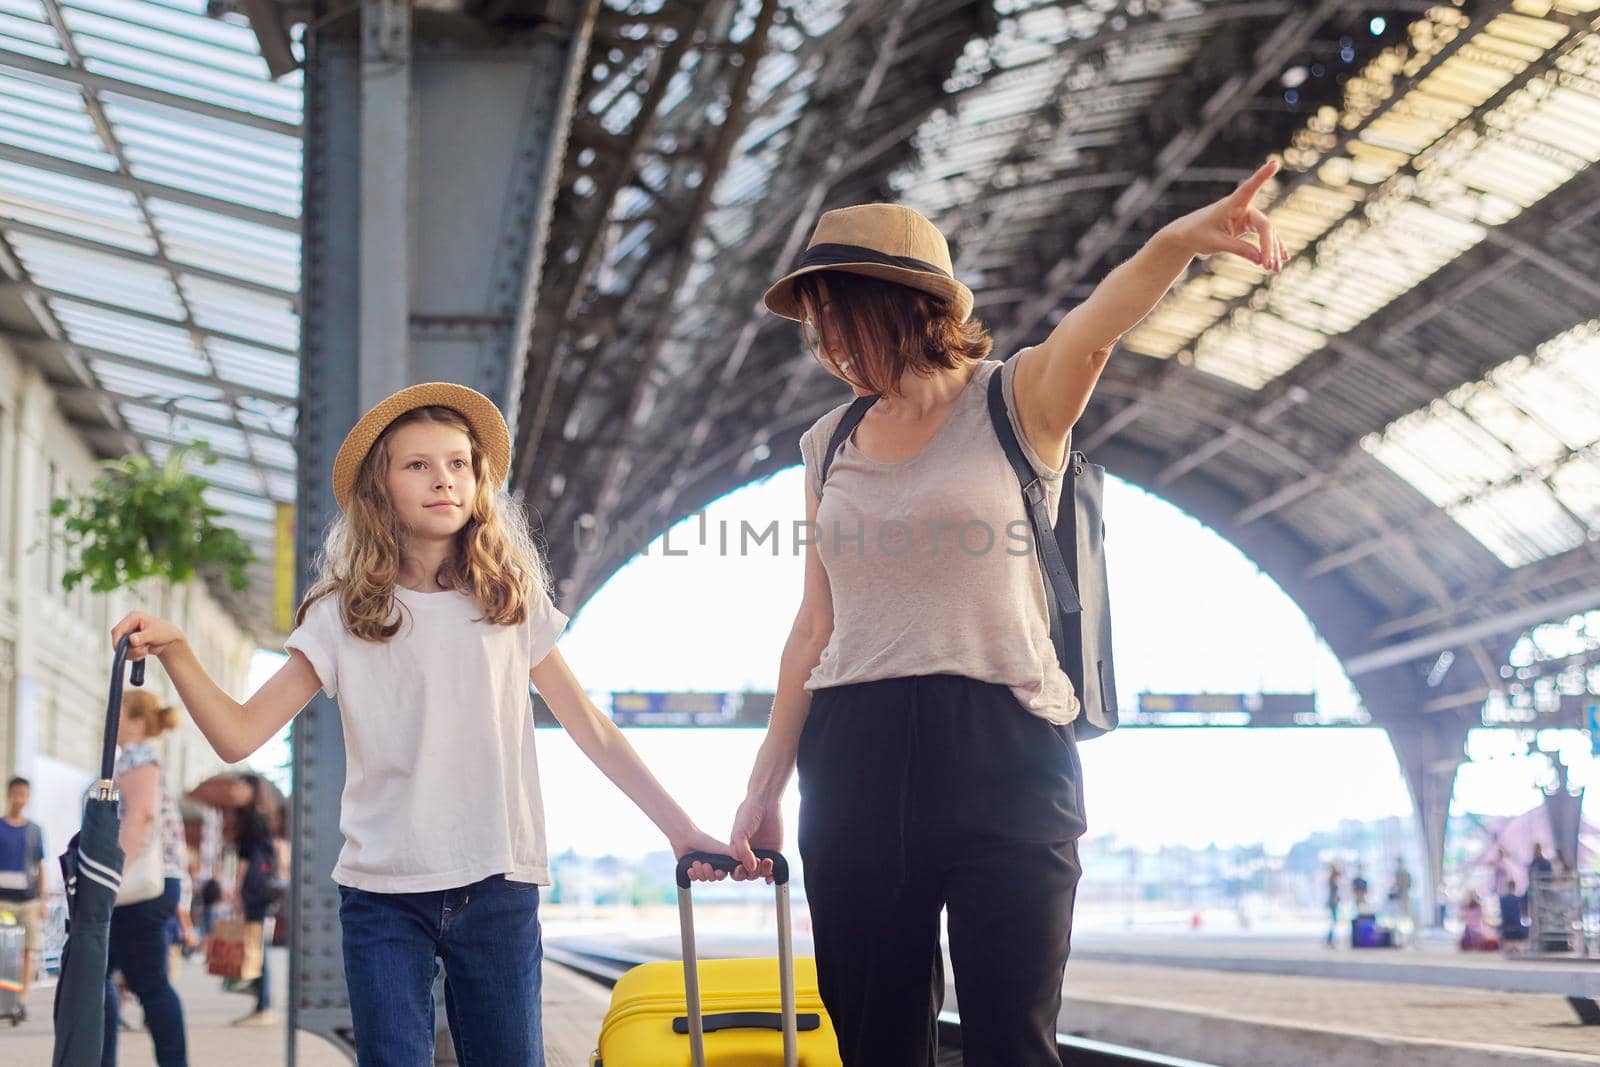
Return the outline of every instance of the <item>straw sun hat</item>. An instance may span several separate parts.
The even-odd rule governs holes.
[[[929,220],[911,208],[893,204],[870,204],[828,211],[822,216],[798,265],[765,292],[765,305],[779,316],[801,321],[804,309],[795,292],[795,280],[804,275],[824,270],[859,274],[909,286],[946,300],[963,323],[970,317],[975,299],[970,289],[955,279],[946,238]]]
[[[467,421],[483,453],[492,483],[498,488],[506,480],[510,462],[510,437],[508,427],[498,407],[487,397],[467,387],[445,382],[433,382],[412,386],[392,394],[364,414],[345,438],[335,458],[332,479],[335,497],[341,510],[347,509],[361,465],[380,436],[400,416],[417,408],[439,406],[455,410]]]

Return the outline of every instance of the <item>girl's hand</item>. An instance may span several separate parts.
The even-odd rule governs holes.
[[[675,857],[679,858],[691,852],[703,852],[715,855],[731,855],[729,844],[691,827],[687,833],[670,841]],[[726,872],[716,869],[705,863],[697,861],[689,867],[689,878],[693,881],[720,881],[726,877]]]
[[[744,881],[762,877],[771,885],[773,872],[771,860],[756,858],[753,850],[759,848],[777,851],[782,849],[783,837],[781,810],[777,802],[767,804],[755,797],[748,797],[738,810],[730,835],[731,853],[740,864],[733,874],[735,881]]]
[[[112,630],[111,637],[113,649],[124,636],[130,636],[129,659],[135,661],[144,659],[149,654],[160,656],[171,646],[186,640],[184,633],[175,625],[157,617],[140,611],[134,611],[125,616]]]
[[[1205,257],[1221,252],[1231,252],[1269,271],[1279,271],[1288,260],[1287,250],[1264,213],[1252,206],[1254,196],[1279,168],[1277,160],[1270,160],[1238,186],[1230,195],[1178,219],[1166,226],[1166,232],[1179,241],[1193,255]],[[1255,233],[1259,244],[1255,246],[1242,238],[1246,233]]]

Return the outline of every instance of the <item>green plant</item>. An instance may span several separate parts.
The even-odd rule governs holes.
[[[237,532],[212,521],[224,512],[203,500],[209,481],[188,468],[194,463],[210,466],[217,459],[202,441],[194,446],[172,452],[161,465],[140,454],[102,462],[104,473],[81,495],[53,499],[50,516],[62,521],[60,531],[53,535],[65,543],[74,565],[62,575],[62,586],[69,591],[86,579],[94,592],[108,592],[153,576],[179,583],[191,580],[199,569],[223,570],[232,589],[243,590],[248,584],[244,571],[256,555]]]

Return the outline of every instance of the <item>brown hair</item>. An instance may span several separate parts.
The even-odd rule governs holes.
[[[143,724],[146,740],[152,740],[178,727],[180,718],[178,708],[172,705],[162,705],[152,692],[141,689],[128,689],[124,692],[121,715],[125,718],[130,718]]]
[[[906,371],[924,376],[987,358],[993,345],[987,330],[976,317],[961,321],[948,301],[902,284],[840,271],[820,271],[800,277],[794,286],[805,315],[803,332],[814,357],[833,375],[878,395],[900,396],[899,380]],[[841,354],[847,354],[848,370],[840,367]]]
[[[401,564],[402,530],[386,490],[391,438],[400,427],[421,422],[436,422],[461,430],[469,437],[476,489],[467,523],[456,535],[454,549],[435,577],[440,586],[469,592],[482,610],[483,620],[499,625],[518,625],[526,619],[528,600],[546,584],[546,574],[519,505],[492,483],[483,449],[467,420],[453,408],[427,405],[404,413],[387,427],[361,463],[347,509],[333,523],[322,551],[319,577],[306,594],[296,614],[296,626],[303,622],[310,605],[325,596],[338,594],[345,629],[359,639],[384,642],[396,635],[402,622],[393,595]]]

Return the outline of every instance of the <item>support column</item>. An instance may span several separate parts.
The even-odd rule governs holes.
[[[11,709],[0,721],[0,768],[7,773],[33,777],[42,715],[38,677],[28,668],[37,668],[38,656],[35,650],[40,630],[40,592],[44,587],[42,553],[29,550],[45,536],[43,514],[48,507],[49,487],[40,483],[45,464],[38,456],[53,395],[43,377],[31,367],[19,365],[13,397],[12,419],[15,436],[11,470],[6,480],[13,497],[1,503],[14,511],[0,520],[11,524],[8,569],[15,588],[15,640],[10,650],[11,662],[0,665],[0,684],[7,687],[6,699],[0,699],[0,710]]]
[[[353,135],[359,123],[360,54],[354,37],[321,32],[306,35],[302,235],[302,321],[299,413],[296,439],[298,486],[295,516],[297,594],[302,596],[315,575],[315,563],[329,524],[337,512],[331,486],[332,463],[340,442],[360,413],[359,298],[361,279],[357,269],[361,194],[359,139]],[[291,733],[294,785],[292,799],[294,845],[289,919],[292,925],[287,1064],[295,1064],[295,1032],[305,1029],[353,1050],[338,914],[339,896],[330,876],[342,841],[338,826],[345,757],[338,706],[319,691],[295,721]]]
[[[358,354],[359,398],[363,409],[412,382],[408,360],[412,187],[412,15],[409,0],[363,0],[361,7],[361,45],[358,125],[359,223],[357,227],[359,294]]]
[[[1420,915],[1424,926],[1438,925],[1438,895],[1443,877],[1443,857],[1449,810],[1457,771],[1465,759],[1464,744],[1469,723],[1459,717],[1441,714],[1427,717],[1415,716],[1386,727],[1413,801],[1418,827],[1424,847],[1424,864],[1420,880]]]
[[[332,462],[344,435],[366,407],[396,389],[428,379],[472,385],[507,410],[518,393],[548,217],[598,2],[517,6],[518,28],[504,29],[435,5],[414,8],[407,0],[365,0],[354,9],[320,0],[306,36],[301,360],[296,547],[302,596],[336,508],[330,485]],[[290,1065],[295,1031],[307,1030],[350,1048],[351,1033],[338,921],[338,892],[330,878],[342,841],[337,825],[346,762],[339,709],[319,693],[294,724],[294,867],[289,919],[295,932],[290,989]],[[573,11],[571,21],[554,22],[557,11]]]
[[[1556,783],[1545,791],[1544,807],[1550,824],[1553,837],[1552,847],[1562,853],[1568,863],[1576,870],[1582,821],[1582,808],[1585,792],[1582,786],[1574,787],[1571,782],[1569,768],[1557,752],[1548,754],[1557,773]]]

